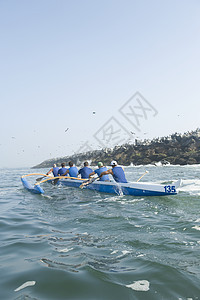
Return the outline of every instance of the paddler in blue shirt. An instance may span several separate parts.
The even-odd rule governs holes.
[[[104,166],[102,162],[98,162],[97,167],[98,165],[98,169],[97,169],[93,172],[89,174],[89,178],[90,177],[96,174],[100,177],[100,181],[110,181],[109,178],[109,176],[108,175],[100,176],[104,171],[104,174],[107,170],[107,167]]]
[[[110,165],[112,166],[112,169],[110,169],[101,173],[99,176],[101,179],[101,177],[106,175],[107,174],[111,174],[116,182],[121,183],[127,183],[127,182],[123,168],[119,166],[118,165],[116,161],[112,161]]]
[[[86,160],[86,162],[84,162],[84,167],[80,169],[79,168],[78,174],[80,174],[82,179],[88,179],[91,172],[92,173],[93,171],[90,167],[89,169],[89,164]]]
[[[58,176],[64,176],[64,174],[67,170],[66,165],[65,163],[61,163],[61,167],[58,171]]]
[[[45,174],[47,175],[51,174],[52,172],[55,178],[58,174],[59,168],[59,167],[56,166],[56,164],[53,164],[53,168],[52,168]]]
[[[64,176],[68,174],[69,174],[70,177],[77,177],[78,175],[78,170],[74,165],[72,161],[69,162],[69,167],[65,173],[62,175]]]

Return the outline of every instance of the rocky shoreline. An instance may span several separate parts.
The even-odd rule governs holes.
[[[51,167],[54,162],[59,165],[63,162],[73,161],[78,166],[82,165],[85,160],[89,161],[91,165],[97,165],[97,161],[101,161],[108,166],[111,160],[116,160],[120,164],[126,166],[133,165],[162,164],[184,165],[191,164],[200,164],[200,130],[199,128],[194,131],[188,132],[183,134],[175,133],[169,136],[150,140],[143,140],[145,141],[135,140],[135,144],[125,144],[121,146],[117,146],[112,149],[104,149],[62,157],[47,160],[31,168],[47,168]]]

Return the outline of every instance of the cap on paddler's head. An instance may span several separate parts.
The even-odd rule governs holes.
[[[113,166],[117,166],[117,162],[113,160],[114,161],[111,161],[110,165]]]
[[[97,166],[100,167],[104,166],[103,165],[103,163],[102,162],[98,162]]]

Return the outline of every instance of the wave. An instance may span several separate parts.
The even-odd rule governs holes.
[[[180,168],[178,167],[185,168],[200,168],[200,164],[187,165],[183,165],[175,164],[177,165],[171,164],[160,164],[159,162],[156,164],[151,164],[141,165],[143,164],[139,165],[135,165],[131,164],[129,166],[125,166],[125,168],[137,168],[146,167],[144,168],[149,167],[167,167]]]
[[[183,192],[187,192],[187,193],[200,195],[200,179],[184,179],[183,181],[182,179],[182,184],[180,188],[179,187],[179,191]]]

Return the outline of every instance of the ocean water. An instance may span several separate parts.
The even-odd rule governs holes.
[[[149,166],[129,167],[125,168],[127,179],[135,182],[146,170],[150,171],[140,180],[152,182],[166,182],[182,178],[183,182],[178,195],[158,197],[139,197],[102,194],[93,191],[64,187],[52,186],[46,183],[43,187],[45,191],[44,195],[31,194],[23,188],[20,179],[22,175],[33,173],[32,169],[11,169],[1,170],[0,195],[1,202],[0,219],[0,299],[43,299],[116,300],[140,299],[142,300],[160,299],[194,300],[200,298],[200,172],[200,165],[193,166],[171,166],[161,167]],[[48,170],[33,170],[40,174]]]

